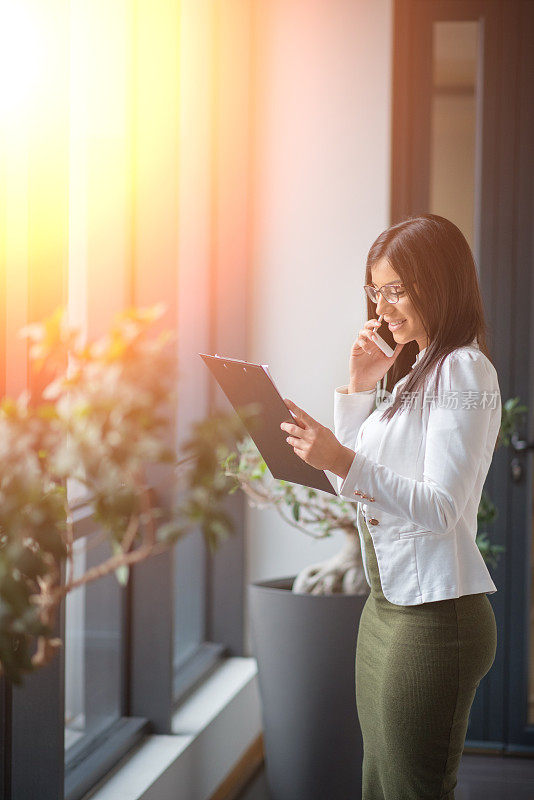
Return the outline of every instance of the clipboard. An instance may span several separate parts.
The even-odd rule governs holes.
[[[222,356],[199,353],[239,416],[262,456],[273,478],[320,490],[338,496],[337,491],[324,471],[315,468],[303,461],[293,450],[286,441],[287,433],[280,428],[280,424],[293,416],[285,403],[270,374],[268,366]],[[257,412],[252,423],[243,412],[248,404],[256,404]]]

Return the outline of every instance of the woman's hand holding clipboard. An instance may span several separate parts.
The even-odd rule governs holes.
[[[344,467],[351,451],[341,445],[331,430],[322,425],[288,399],[282,397],[269,373],[268,366],[251,363],[246,361],[199,353],[243,422],[274,478],[318,489],[337,496],[338,493],[325,473],[325,469],[337,474],[339,469]],[[246,411],[251,405],[257,410],[252,420]]]
[[[328,470],[339,475],[346,461],[344,450],[348,450],[338,440],[330,429],[324,426],[288,399],[284,398],[285,403],[294,416],[294,423],[282,422],[280,426],[283,431],[292,434],[285,439],[293,448],[294,452],[302,459],[316,469]],[[350,458],[345,475],[348,471],[352,458]]]

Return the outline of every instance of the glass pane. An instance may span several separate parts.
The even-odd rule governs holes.
[[[83,737],[93,738],[107,728],[121,716],[122,708],[121,696],[122,644],[122,589],[114,573],[81,586],[67,594],[65,610],[66,616],[65,639],[65,750]],[[76,540],[74,547],[74,578],[80,577],[90,568],[108,558],[112,552],[102,534],[98,533]]]
[[[179,278],[179,301],[178,320],[179,334],[178,355],[179,365],[178,398],[178,413],[176,437],[176,449],[181,453],[182,447],[193,432],[193,425],[204,417],[208,408],[207,371],[197,352],[210,352],[209,338],[208,289],[208,266],[206,262],[203,270],[186,258],[182,263]],[[173,554],[174,564],[174,667],[176,671],[193,655],[206,638],[205,626],[207,594],[207,553],[201,530],[197,529],[176,543]],[[185,482],[180,481],[176,489],[176,498],[182,500],[186,491]]]
[[[201,531],[197,530],[180,540],[174,549],[175,602],[174,617],[174,666],[175,670],[185,663],[194,654],[205,639],[206,594],[205,587],[206,550]]]
[[[480,42],[479,22],[474,21],[442,21],[433,23],[433,82],[431,108],[430,211],[448,218],[460,228],[466,237],[476,258],[474,232],[475,228],[477,95],[480,85],[477,67]]]
[[[107,4],[105,13],[84,0],[74,0],[68,4],[70,23],[69,116],[69,144],[67,309],[70,324],[79,329],[84,339],[91,341],[107,332],[114,314],[130,304],[130,286],[132,263],[132,197],[128,194],[132,173],[130,162],[131,123],[128,94],[137,79],[129,65],[133,4],[123,0]],[[67,482],[67,494],[71,505],[88,498],[89,492],[82,483],[70,478]]]
[[[211,76],[206,67],[205,55],[210,46],[209,26],[205,25],[207,5],[200,3],[183,3],[180,12],[183,31],[180,50],[181,102],[179,139],[180,165],[178,178],[179,218],[185,222],[180,227],[178,246],[178,342],[177,346],[178,366],[176,447],[179,452],[193,430],[192,425],[206,416],[209,408],[209,372],[198,353],[212,353],[213,315],[211,305],[213,290],[212,257],[209,249],[213,234],[210,210],[213,189],[205,155],[212,132]],[[206,638],[206,608],[208,595],[206,546],[199,529],[178,542],[174,549],[174,664],[176,672],[199,649]],[[178,491],[186,491],[181,482]]]

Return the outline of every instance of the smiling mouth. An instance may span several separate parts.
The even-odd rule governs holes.
[[[394,322],[390,322],[389,321],[388,326],[390,330],[395,330],[399,328],[407,320],[400,320],[402,321]]]

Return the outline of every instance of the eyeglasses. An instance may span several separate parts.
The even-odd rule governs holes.
[[[380,292],[384,298],[388,303],[397,303],[399,298],[405,292],[399,292],[400,287],[404,286],[403,282],[396,284],[392,284],[384,286],[378,289],[371,285],[365,285],[364,290],[372,302],[376,304],[378,301],[378,293]]]

